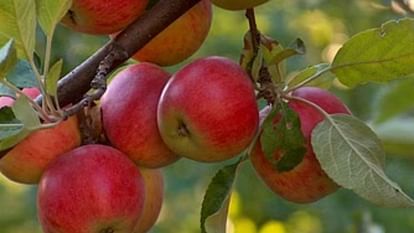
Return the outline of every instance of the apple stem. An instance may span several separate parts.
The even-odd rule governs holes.
[[[254,55],[255,56],[257,55],[259,48],[260,38],[260,34],[258,30],[255,17],[255,13],[253,8],[250,8],[246,10],[246,17],[248,18],[250,30],[252,38],[252,43]]]

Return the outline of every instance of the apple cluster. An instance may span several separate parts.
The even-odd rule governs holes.
[[[137,166],[121,152],[109,146],[101,145],[87,145],[81,146],[81,133],[77,117],[73,116],[52,128],[35,131],[10,150],[4,151],[5,155],[0,161],[0,171],[3,175],[16,182],[27,184],[39,184],[38,197],[38,213],[40,221],[45,232],[113,232],[117,231],[139,233],[148,231],[158,218],[163,198],[164,187],[161,169],[148,169]],[[35,98],[39,93],[38,88],[27,88],[22,90],[28,97]],[[7,97],[0,97],[0,107],[13,105],[14,99]]]
[[[212,8],[210,0],[202,0],[180,18],[173,23],[132,57],[141,63],[128,66],[113,77],[99,103],[99,115],[107,145],[97,144],[82,145],[82,133],[79,127],[79,118],[73,116],[54,127],[34,132],[10,150],[3,152],[5,156],[0,160],[0,172],[13,181],[28,184],[39,184],[37,204],[39,219],[45,232],[74,233],[98,232],[103,233],[125,232],[140,233],[147,232],[156,222],[162,206],[164,183],[161,169],[183,158],[207,163],[224,161],[234,158],[250,148],[250,160],[262,180],[277,194],[290,201],[301,203],[311,202],[335,191],[338,187],[323,171],[312,150],[310,135],[313,129],[324,117],[320,112],[302,102],[291,99],[287,105],[299,115],[301,131],[306,141],[306,151],[303,161],[290,171],[282,172],[276,170],[264,154],[259,138],[262,132],[260,124],[270,111],[267,107],[259,113],[254,84],[245,70],[238,64],[227,58],[215,56],[197,59],[184,66],[172,75],[160,67],[176,64],[191,56],[201,45],[207,36],[211,24]],[[74,0],[72,7],[63,19],[63,24],[79,32],[114,36],[144,12],[148,4],[148,0],[117,0],[107,1],[103,4],[96,4],[96,0]],[[301,87],[289,95],[310,101],[329,113],[350,113],[344,104],[329,92],[317,88]],[[232,10],[240,10],[256,6],[268,0],[237,1],[233,0],[212,0],[215,5]],[[39,94],[38,88],[27,88],[22,91],[33,99]],[[0,97],[0,107],[12,105],[14,100],[6,97]],[[279,150],[272,155],[277,161],[282,155]],[[183,29],[187,33],[175,33]],[[273,121],[280,120],[278,115]]]
[[[0,162],[0,171],[14,181],[31,184],[39,183],[38,200],[39,218],[45,232],[116,232],[145,232],[155,223],[161,208],[163,196],[163,180],[160,169],[184,157],[203,162],[217,162],[232,158],[243,152],[252,141],[258,129],[259,115],[253,86],[247,74],[237,63],[222,57],[209,57],[196,60],[185,66],[172,76],[155,64],[145,62],[129,66],[113,78],[99,104],[103,128],[109,145],[90,144],[80,146],[81,137],[76,116],[64,121],[54,128],[36,131],[13,148]],[[34,98],[40,92],[35,88],[23,90]],[[13,104],[7,97],[1,97],[5,104]]]

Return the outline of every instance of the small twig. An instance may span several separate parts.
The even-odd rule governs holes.
[[[259,78],[257,81],[260,85],[259,90],[260,90],[257,96],[258,98],[262,98],[266,99],[269,104],[273,103],[275,99],[275,95],[273,86],[274,86],[268,69],[266,65],[265,65],[260,68]],[[262,36],[258,29],[255,16],[254,8],[250,8],[246,10],[246,16],[248,20],[249,24],[249,28],[251,36],[252,45],[253,53],[254,53],[253,58],[249,65],[248,69],[250,75],[254,61],[259,51],[260,45],[262,42]]]
[[[65,110],[65,115],[64,113],[65,118],[76,114],[81,111],[85,107],[90,106],[94,101],[99,100],[106,91],[108,74],[111,72],[111,69],[116,62],[122,61],[128,58],[128,54],[122,47],[118,46],[114,46],[107,56],[101,61],[99,65],[95,76],[90,85],[93,90],[92,94],[86,94],[83,99],[76,104],[69,108]]]
[[[258,30],[256,22],[254,10],[253,8],[250,8],[246,10],[246,17],[248,18],[250,31],[252,38],[252,44],[255,57],[256,56],[259,49],[260,43],[260,33]]]

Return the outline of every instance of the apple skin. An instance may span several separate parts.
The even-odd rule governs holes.
[[[182,16],[175,21],[134,55],[133,58],[139,61],[144,62],[144,61],[154,63],[163,66],[167,66],[176,64],[184,60],[189,57],[199,49],[207,36],[210,29],[212,17],[212,8],[210,0],[202,0]]]
[[[228,10],[244,10],[246,9],[255,7],[269,1],[270,0],[212,0],[212,3],[217,6]]]
[[[0,172],[9,179],[19,183],[32,184],[38,183],[42,174],[48,165],[50,163],[63,153],[67,152],[80,145],[81,141],[81,137],[78,125],[78,121],[76,117],[72,117],[67,120],[60,123],[53,128],[39,130],[32,133],[20,142],[10,150],[6,152],[5,156],[0,161]],[[14,102],[13,98],[5,97],[0,97],[0,107],[7,106],[11,106]],[[34,98],[40,93],[37,88],[27,88],[22,91],[30,97]]]
[[[209,57],[194,61],[177,72],[169,81],[163,91],[158,107],[158,125],[162,138],[169,148],[177,154],[200,162],[217,162],[232,158],[240,153],[251,143],[258,128],[259,117],[253,85],[248,76],[239,65],[226,58],[218,57]]]
[[[33,87],[29,88],[25,88],[21,91],[24,93],[29,97],[33,99],[35,99],[40,93],[40,92],[37,87]],[[0,108],[6,106],[11,107],[14,103],[15,100],[12,98],[7,96],[3,96],[1,97],[0,98]]]
[[[324,119],[323,115],[313,108],[301,102],[294,100],[289,100],[289,106],[298,114],[301,124],[301,129],[306,141],[307,151],[302,162],[290,171],[281,173],[274,169],[265,157],[261,147],[259,139],[253,149],[250,158],[253,165],[257,173],[272,191],[287,200],[298,203],[308,203],[316,201],[329,194],[337,190],[340,187],[330,179],[322,169],[313,151],[311,144],[311,133],[315,126]],[[325,90],[313,87],[302,87],[292,93],[293,96],[300,97],[316,104],[330,114],[338,113],[351,114],[348,108],[337,97]],[[276,160],[281,156],[276,151],[274,156]]]
[[[160,213],[162,207],[164,191],[164,181],[162,171],[159,169],[149,169],[141,168],[140,170],[142,175],[144,179],[145,187],[145,198],[143,210],[142,214],[137,224],[134,229],[133,233],[144,233],[149,231],[156,222]]]
[[[142,63],[130,66],[116,75],[111,82],[101,100],[101,104],[102,120],[105,133],[108,139],[112,145],[130,157],[137,165],[150,168],[157,168],[169,165],[180,158],[166,146],[160,135],[157,124],[157,105],[163,89],[169,79],[170,74],[164,71],[156,65],[148,63]]]
[[[37,202],[38,208],[38,216],[44,232],[49,233],[131,233],[141,215],[145,198],[144,181],[142,176],[135,164],[119,151],[111,147],[102,145],[86,145],[71,151],[61,156],[49,166],[41,180],[39,186]]]
[[[108,35],[120,31],[140,16],[144,11],[148,3],[148,0],[113,0],[109,1],[93,0],[73,0],[72,6],[62,20],[62,24],[72,29],[72,30],[84,33],[100,35],[106,34]]]

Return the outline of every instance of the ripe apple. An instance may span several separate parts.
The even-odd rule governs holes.
[[[176,161],[179,157],[168,148],[163,141],[159,133],[156,119],[157,113],[157,106],[161,93],[171,75],[157,66],[149,63],[142,63],[130,66],[116,75],[110,83],[106,92],[101,100],[101,105],[103,126],[106,136],[113,146],[129,156],[137,165],[151,168],[162,167]]]
[[[170,149],[178,154],[197,161],[214,162],[229,159],[239,154],[250,144],[257,130],[259,121],[258,110],[253,86],[248,76],[239,65],[226,58],[218,57],[209,57],[194,61],[176,73],[169,81],[163,91],[158,107],[158,124],[161,135],[164,141]]]
[[[112,147],[101,145],[86,145],[71,151],[59,157],[46,171],[40,182],[37,199],[39,220],[45,233],[131,233],[134,227],[142,213],[145,195],[143,178],[137,167],[123,154]]]
[[[53,128],[39,130],[32,133],[20,142],[10,150],[6,152],[5,156],[0,161],[0,172],[8,178],[16,182],[30,184],[34,184],[39,182],[41,176],[48,164],[62,154],[71,150],[81,144],[81,138],[77,119],[76,117],[72,117],[67,120],[60,123]],[[34,98],[40,93],[37,88],[27,88],[22,91],[30,97]],[[0,107],[13,105],[14,99],[7,97],[0,97]]]
[[[300,203],[307,203],[315,201],[337,190],[339,186],[330,179],[320,166],[319,162],[316,158],[311,145],[311,133],[315,126],[324,119],[323,115],[315,109],[310,106],[295,100],[289,100],[289,107],[295,111],[298,115],[301,123],[301,129],[306,141],[307,151],[301,163],[291,170],[286,172],[278,172],[265,157],[261,147],[260,140],[255,144],[250,157],[252,163],[257,173],[264,181],[271,190],[282,197],[290,201]],[[330,114],[339,113],[351,114],[347,107],[335,96],[327,91],[318,88],[310,87],[302,87],[292,93],[293,96],[300,97],[314,103]],[[276,151],[273,158],[279,159],[281,155]]]
[[[145,189],[145,198],[143,210],[142,214],[137,224],[134,229],[133,233],[143,233],[148,232],[151,228],[156,222],[160,213],[163,201],[164,187],[164,183],[162,171],[159,169],[149,169],[141,168],[140,170],[142,175],[144,179]]]
[[[72,6],[62,20],[62,24],[76,31],[91,34],[110,34],[121,30],[141,15],[144,11],[148,3],[148,0],[113,0],[109,1],[93,0],[73,0]]]
[[[203,0],[198,3],[191,9],[170,25],[162,32],[154,38],[145,46],[134,55],[133,58],[142,62],[144,61],[154,63],[163,66],[174,65],[186,59],[199,49],[207,36],[210,28],[212,16],[212,9],[210,0]]]
[[[269,0],[212,0],[213,4],[215,4],[215,5],[228,10],[244,10],[246,9],[255,7],[268,1]]]
[[[24,88],[22,91],[29,97],[33,99],[35,99],[40,93],[39,89],[35,87],[31,87],[33,88]],[[7,96],[4,96],[0,97],[0,108],[6,106],[7,106],[11,107],[13,104],[15,100],[12,98]]]

